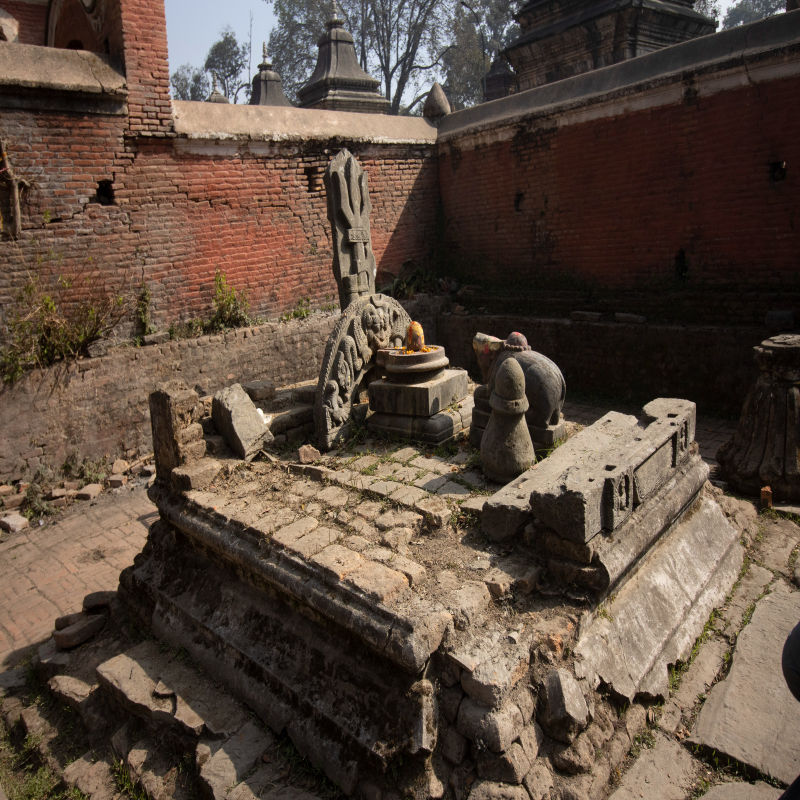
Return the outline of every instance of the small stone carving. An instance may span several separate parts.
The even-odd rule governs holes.
[[[490,400],[492,412],[481,442],[481,459],[483,471],[490,479],[503,483],[512,480],[531,466],[535,457],[533,445],[525,420],[528,402],[525,396],[525,377],[521,367],[513,357],[505,360],[495,374],[494,388]]]
[[[776,500],[800,500],[800,333],[789,333],[770,337],[754,348],[754,357],[760,372],[758,378],[746,397],[736,431],[732,439],[720,448],[717,458],[724,475],[734,488],[746,494],[759,496],[761,487],[769,485]]]
[[[401,346],[410,321],[408,314],[396,300],[385,295],[375,294],[354,301],[348,304],[327,343],[315,399],[314,416],[317,445],[322,450],[328,450],[334,443],[348,436],[351,408],[358,400],[361,389],[366,386],[366,379],[375,365],[377,349]]]
[[[375,288],[376,263],[372,249],[369,217],[371,206],[367,185],[367,178],[362,168],[348,150],[342,149],[331,161],[324,175],[328,206],[328,216],[332,229],[334,263],[333,267],[339,293],[340,305],[343,312],[356,299],[374,294]]]

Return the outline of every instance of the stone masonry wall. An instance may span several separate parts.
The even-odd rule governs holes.
[[[119,348],[102,357],[83,360],[30,373],[15,385],[0,388],[0,481],[4,482],[33,472],[41,463],[58,468],[70,454],[91,458],[148,453],[152,447],[147,397],[158,383],[178,377],[202,393],[213,393],[234,382],[262,379],[283,385],[317,377],[324,347],[337,315],[316,313],[305,319],[240,329],[222,334],[172,342],[144,348]]]
[[[521,331],[526,336],[531,347],[555,361],[565,376],[568,399],[578,394],[599,401],[640,403],[654,396],[686,398],[697,403],[699,413],[717,416],[738,417],[745,396],[756,375],[752,348],[770,334],[767,330],[753,326],[733,327],[639,324],[608,322],[580,322],[567,319],[547,319],[508,315],[473,315],[444,313],[437,320],[438,343],[444,345],[452,364],[468,369],[472,377],[479,381],[480,375],[472,348],[472,338],[477,331],[504,338],[513,331]]]

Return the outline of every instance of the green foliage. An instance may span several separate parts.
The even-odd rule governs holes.
[[[722,29],[728,29],[750,23],[781,12],[785,10],[785,0],[740,0],[727,10],[722,23]]]
[[[94,483],[102,483],[108,473],[108,462],[104,459],[99,459],[93,460],[88,458],[84,458],[79,461],[76,454],[72,453],[67,458],[62,467],[62,473],[66,478],[70,478],[81,481],[85,484]]]
[[[61,276],[55,277],[39,276],[31,277],[14,299],[6,313],[3,343],[0,349],[0,373],[5,382],[12,383],[29,370],[86,355],[89,344],[108,335],[129,311],[130,299],[127,293],[109,290],[96,282],[95,276],[81,274],[74,277]]]
[[[695,0],[694,9],[698,12],[713,20],[718,26],[722,12],[720,0]]]
[[[131,800],[148,800],[148,796],[144,789],[137,783],[132,780],[124,763],[120,760],[115,759],[112,768],[112,772],[117,789]]]
[[[482,0],[473,4],[479,22],[457,2],[449,0],[340,0],[345,27],[354,37],[357,56],[362,67],[373,76],[381,79],[381,91],[391,104],[391,113],[411,113],[425,96],[434,79],[443,82],[472,71],[471,84],[481,86],[482,77],[493,53],[505,44],[503,36],[512,22],[512,7],[502,0]],[[298,88],[307,82],[315,66],[318,40],[330,15],[331,7],[328,0],[268,0],[277,20],[270,36],[268,48],[288,96],[295,99]],[[486,46],[483,53],[479,42],[481,32]],[[465,48],[469,52],[463,59],[457,51]]]
[[[147,335],[154,332],[154,328],[150,316],[150,307],[152,298],[149,286],[143,282],[140,286],[139,293],[136,300],[136,305],[135,314],[139,335]]]
[[[439,286],[437,277],[430,269],[417,268],[404,276],[399,276],[393,279],[392,283],[383,287],[378,291],[398,299],[411,299],[419,292],[436,292]]]
[[[55,513],[56,509],[44,498],[54,480],[53,471],[46,467],[40,467],[33,476],[26,491],[23,506],[23,514],[29,519],[46,516]]]
[[[215,273],[215,288],[213,300],[215,311],[213,317],[203,326],[206,333],[218,332],[226,329],[249,326],[254,322],[249,315],[249,303],[245,291],[237,291],[227,283],[226,274],[218,270]]]
[[[519,27],[513,22],[508,3],[501,0],[483,0],[483,2],[456,3],[450,26],[450,38],[454,45],[443,54],[443,62],[448,98],[454,111],[483,102],[485,76],[493,60],[519,33]]]
[[[173,98],[177,100],[206,101],[210,93],[209,81],[204,71],[193,67],[188,63],[180,66],[170,77],[170,82],[172,89]]]
[[[295,319],[306,319],[312,312],[309,298],[300,298],[297,302],[294,308],[286,312],[280,317],[281,321],[286,322]]]
[[[248,75],[242,75],[248,65],[250,53],[249,44],[239,44],[232,29],[228,27],[222,30],[220,39],[212,45],[208,52],[204,65],[205,71],[212,73],[217,79],[220,91],[232,102],[236,103],[240,92],[244,91],[247,100],[249,100],[250,84]]]

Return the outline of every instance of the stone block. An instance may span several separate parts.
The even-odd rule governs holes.
[[[480,780],[474,784],[468,796],[468,800],[530,800],[528,793],[524,787],[517,785],[511,785],[499,782],[484,780]]]
[[[255,403],[270,401],[275,398],[276,390],[274,383],[266,380],[254,380],[242,384],[243,388]]]
[[[465,698],[460,705],[457,720],[457,730],[477,745],[486,747],[493,752],[498,753],[506,751],[519,736],[524,726],[521,712],[515,703],[507,702],[499,709],[490,709],[477,703],[470,698]]]
[[[85,616],[80,620],[60,630],[54,631],[53,638],[58,648],[63,650],[73,648],[88,640],[97,634],[104,626],[108,617],[103,614],[92,614]]]
[[[390,602],[407,591],[409,586],[409,581],[403,573],[373,561],[365,561],[362,565],[347,575],[345,580],[370,597],[380,602]]]
[[[573,675],[565,669],[552,669],[545,678],[540,689],[540,712],[537,717],[544,731],[559,742],[571,743],[589,722],[589,710],[579,684]]]
[[[103,488],[101,484],[94,483],[83,486],[77,493],[75,497],[79,500],[92,500],[101,494]]]
[[[531,766],[531,762],[519,743],[514,742],[507,751],[499,754],[482,751],[478,752],[475,757],[478,775],[482,778],[494,781],[520,785]]]
[[[246,460],[251,460],[264,445],[272,441],[272,434],[266,423],[241,385],[237,383],[223,389],[214,396],[212,407],[212,417],[215,426],[236,455]]]
[[[11,513],[0,518],[0,529],[13,533],[21,531],[29,526],[29,522],[27,518],[17,513]]]
[[[164,478],[183,461],[179,448],[179,434],[195,420],[196,410],[199,404],[199,395],[193,390],[188,388],[182,381],[174,380],[159,385],[149,398],[153,444],[157,473]]]
[[[468,381],[466,370],[446,369],[439,375],[428,381],[412,384],[396,382],[388,379],[372,381],[369,385],[370,409],[376,412],[413,416],[430,417],[462,399],[467,395]]]
[[[204,458],[186,465],[174,468],[170,477],[173,487],[178,491],[202,490],[208,488],[220,472],[221,465],[216,459]]]
[[[634,417],[611,412],[576,435],[524,475],[531,477],[530,509],[536,518],[564,538],[580,543],[588,541],[602,530],[611,531],[620,525],[634,509],[656,491],[685,459],[694,436],[695,406],[690,401],[659,398],[644,406],[642,423]]]

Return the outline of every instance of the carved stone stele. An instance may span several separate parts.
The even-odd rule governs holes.
[[[375,366],[375,359],[378,349],[401,346],[410,321],[409,315],[395,299],[378,293],[352,301],[347,307],[328,340],[324,356],[315,398],[314,417],[317,446],[322,450],[327,450],[337,442],[346,439],[350,432],[351,407],[358,402],[360,390],[366,387],[369,374]]]
[[[327,197],[328,217],[332,227],[333,253],[333,269],[339,292],[340,305],[343,311],[356,299],[374,294],[375,286],[376,263],[372,248],[369,216],[371,207],[367,184],[367,177],[357,160],[344,148],[330,162],[324,176]]]

